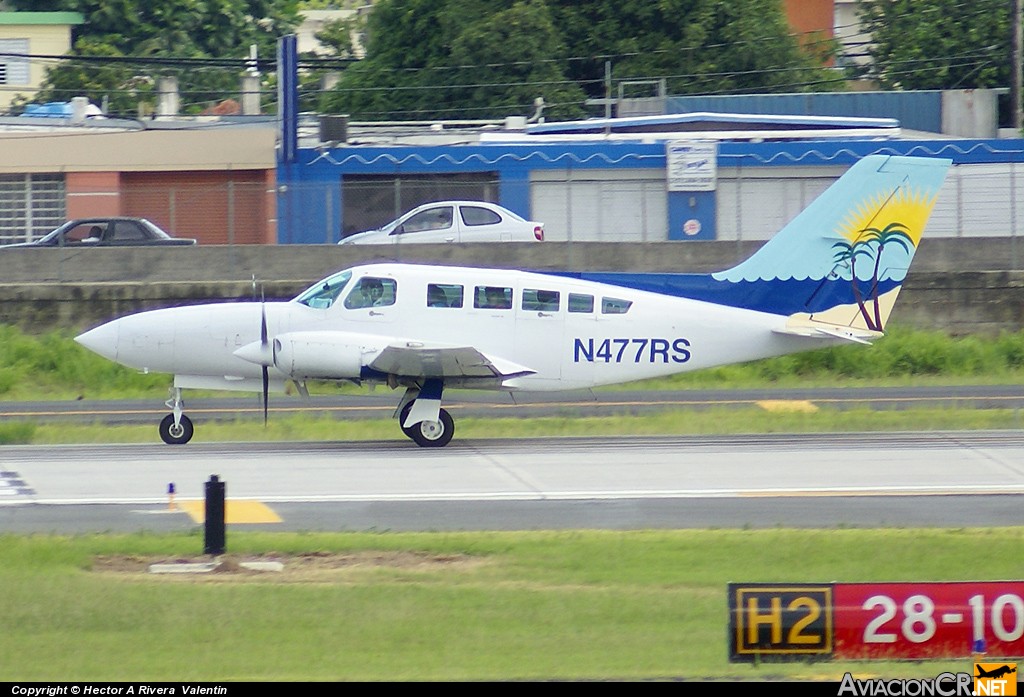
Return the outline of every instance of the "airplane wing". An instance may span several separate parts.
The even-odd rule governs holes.
[[[496,356],[486,354],[474,347],[358,333],[319,330],[283,333],[274,338],[272,352],[259,340],[235,350],[235,355],[251,363],[273,365],[291,378],[311,378],[338,379],[359,377],[364,367],[384,374],[415,378],[468,379],[507,379],[533,374],[535,370]]]
[[[417,345],[415,341],[388,344],[367,366],[383,373],[412,377],[469,378],[510,378],[533,374],[534,370],[494,356],[489,356],[470,346],[448,347]]]

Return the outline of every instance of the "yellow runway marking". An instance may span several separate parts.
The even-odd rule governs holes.
[[[225,523],[232,524],[279,523],[283,520],[271,509],[261,502],[245,500],[225,500]],[[187,513],[195,523],[201,524],[205,522],[205,502],[200,500],[192,501],[178,501],[176,505],[181,510]]]
[[[810,401],[804,400],[763,400],[755,402],[758,406],[767,411],[784,412],[798,412],[813,413],[818,411],[818,407]]]

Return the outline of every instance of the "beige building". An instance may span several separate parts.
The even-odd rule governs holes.
[[[271,244],[277,242],[275,124],[229,125],[212,118],[177,121],[164,128],[159,120],[145,127],[134,121],[84,119],[77,124],[68,119],[11,117],[0,121],[0,244],[33,240],[70,218],[123,215],[147,218],[176,236],[196,238],[200,244]]]
[[[0,113],[7,112],[13,100],[19,97],[30,100],[39,89],[45,77],[45,69],[50,61],[29,58],[33,56],[55,56],[67,54],[71,47],[72,28],[85,22],[81,13],[65,12],[20,12],[0,11]]]

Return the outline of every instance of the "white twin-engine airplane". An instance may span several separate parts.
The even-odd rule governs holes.
[[[454,420],[441,405],[444,388],[475,388],[514,391],[589,388],[781,355],[850,341],[868,343],[882,334],[948,167],[950,160],[880,155],[864,157],[753,256],[732,269],[712,274],[555,273],[387,263],[358,266],[331,275],[288,302],[221,303],[147,311],[112,321],[76,337],[83,346],[131,368],[175,375],[169,409],[158,430],[166,444],[184,444],[192,438],[194,427],[183,411],[182,388],[262,391],[265,419],[268,391],[293,380],[304,395],[307,380],[352,381],[406,388],[396,410],[401,430],[421,447],[440,447],[452,440]]]

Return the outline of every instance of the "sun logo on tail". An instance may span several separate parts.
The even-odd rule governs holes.
[[[849,279],[859,312],[867,328],[874,331],[881,331],[895,298],[883,304],[881,281],[896,281],[896,291],[906,274],[934,202],[934,197],[908,192],[902,187],[888,196],[881,196],[859,207],[849,215],[840,230],[843,240],[832,245],[835,276]],[[891,250],[883,266],[883,253],[887,249]]]

